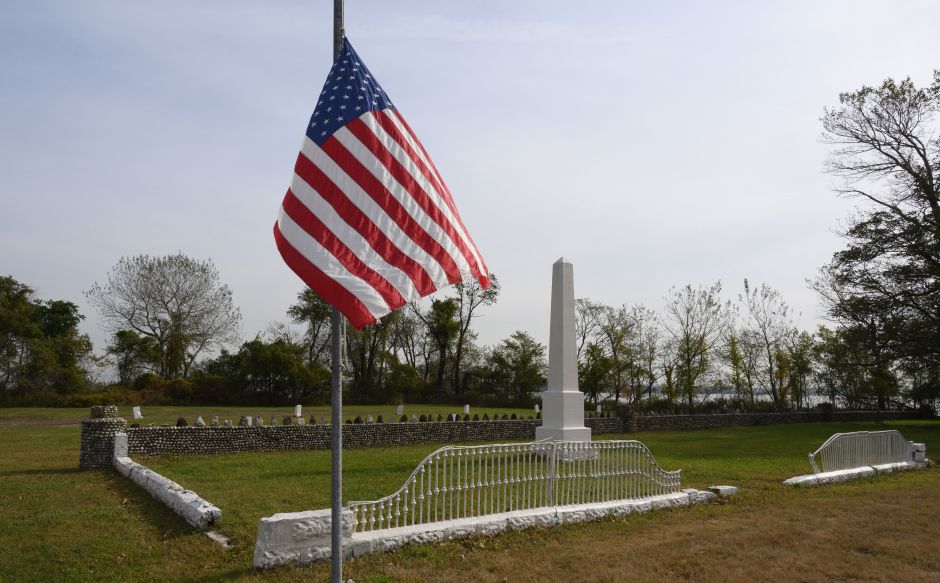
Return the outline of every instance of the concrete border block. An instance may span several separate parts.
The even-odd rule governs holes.
[[[508,530],[515,530],[591,521],[608,516],[617,516],[659,509],[686,506],[715,499],[715,493],[688,489],[681,492],[638,499],[531,509],[427,524],[413,525],[354,533],[353,512],[343,509],[343,538],[344,556],[361,556],[369,553],[384,552],[410,544],[425,544],[477,535],[492,535]],[[298,566],[328,560],[331,554],[329,528],[330,510],[278,514],[261,519],[253,559],[254,567],[263,569],[285,564]]]
[[[738,493],[738,488],[733,486],[727,485],[716,485],[714,486],[710,486],[708,490],[720,497],[724,498],[734,496]]]
[[[185,489],[177,483],[130,459],[127,455],[128,442],[126,433],[117,433],[114,437],[114,447],[113,468],[139,486],[156,499],[160,501],[196,529],[208,529],[221,515],[221,510],[192,491]]]

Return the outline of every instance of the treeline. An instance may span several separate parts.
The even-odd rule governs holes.
[[[308,288],[299,293],[283,321],[232,349],[240,317],[212,264],[179,255],[157,258],[143,256],[119,261],[105,285],[95,285],[87,294],[113,332],[103,355],[94,357],[89,339],[78,332],[79,314],[75,305],[64,301],[39,301],[29,288],[8,277],[1,280],[0,317],[4,325],[4,394],[8,403],[82,405],[102,400],[155,404],[317,404],[329,402],[331,355],[330,307]],[[746,279],[735,299],[723,299],[721,283],[671,289],[660,312],[641,305],[609,306],[583,297],[576,302],[576,340],[580,385],[590,404],[618,403],[640,410],[667,412],[795,409],[811,407],[823,400],[849,409],[932,406],[938,394],[926,390],[905,367],[886,369],[866,368],[862,359],[867,355],[846,328],[820,328],[814,335],[799,329],[783,295],[766,284],[752,286]],[[445,402],[464,404],[531,406],[547,379],[546,347],[519,330],[493,347],[479,346],[473,320],[499,299],[499,280],[493,275],[491,287],[483,291],[477,283],[454,286],[452,296],[406,307],[365,330],[346,329],[344,398],[348,403]],[[103,366],[112,370],[117,382],[101,383]],[[211,348],[219,348],[212,356],[199,355]]]

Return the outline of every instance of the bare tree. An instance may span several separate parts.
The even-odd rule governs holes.
[[[596,337],[599,330],[600,314],[604,307],[602,304],[596,303],[587,298],[578,298],[576,301],[576,315],[575,332],[577,347],[577,358],[580,363],[584,356],[588,345],[593,342]]]
[[[690,407],[694,402],[695,396],[700,380],[712,369],[714,357],[713,350],[725,327],[728,306],[722,304],[720,299],[721,283],[717,282],[708,288],[687,285],[679,289],[671,288],[665,311],[664,325],[672,339],[676,354],[676,379],[678,387],[682,390]]]
[[[786,406],[786,391],[789,371],[778,370],[788,365],[786,355],[789,342],[796,332],[791,316],[791,311],[780,292],[763,283],[759,288],[752,289],[745,278],[742,301],[746,307],[750,323],[762,352],[762,360],[761,373],[758,377],[760,385],[772,400],[775,406]]]
[[[331,324],[331,306],[321,298],[310,288],[305,288],[297,295],[297,301],[288,308],[287,314],[293,322],[304,325],[305,329],[304,345],[308,367],[318,364],[327,368],[331,366],[332,355],[331,350],[332,329]]]
[[[107,329],[112,333],[130,329],[145,337],[154,339],[160,354],[160,374],[166,378],[187,377],[197,357],[205,351],[217,348],[237,340],[241,314],[233,304],[231,291],[227,285],[221,283],[218,271],[211,260],[198,261],[180,253],[163,257],[139,256],[121,258],[113,268],[104,286],[97,283],[85,294],[90,303],[96,307]]]
[[[660,349],[661,333],[658,315],[652,310],[642,305],[637,305],[630,309],[630,318],[633,325],[634,333],[635,351],[638,367],[638,382],[642,378],[648,398],[652,398],[653,388],[659,378],[656,365]]]
[[[457,294],[454,298],[457,308],[456,316],[459,322],[459,326],[454,342],[452,363],[453,387],[455,395],[459,396],[463,393],[462,370],[464,364],[465,348],[472,322],[478,308],[491,305],[497,301],[500,290],[499,282],[494,274],[489,274],[489,286],[484,290],[476,279],[468,283],[461,282],[454,285]]]

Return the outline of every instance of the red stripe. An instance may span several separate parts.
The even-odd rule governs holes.
[[[405,233],[441,265],[451,284],[461,280],[459,269],[446,250],[423,229],[375,176],[371,173],[332,135],[321,147],[324,152],[380,206]]]
[[[354,119],[346,126],[353,135],[358,138],[383,166],[405,189],[431,219],[437,223],[458,249],[470,267],[474,276],[478,278],[482,275],[479,271],[476,261],[472,253],[458,234],[454,226],[423,188],[417,183],[413,177],[388,150],[372,130],[360,119]]]
[[[286,264],[318,295],[328,303],[337,308],[353,325],[356,329],[360,329],[377,321],[361,301],[339,284],[310,262],[300,253],[290,245],[280,232],[276,222],[274,228],[274,235],[277,247]]]
[[[403,135],[395,123],[387,115],[384,110],[379,112],[370,112],[380,125],[408,155],[418,166],[419,170],[440,194],[455,216],[460,217],[449,191],[442,179],[426,165],[422,159]],[[412,134],[415,143],[424,151],[420,143]],[[407,128],[403,118],[399,115],[402,124]],[[426,159],[431,161],[425,152]]]
[[[488,287],[488,269],[476,245],[465,226],[450,192],[420,141],[411,129],[404,117],[398,113],[397,117],[413,141],[418,147],[430,165],[430,169],[419,156],[409,142],[401,133],[398,127],[384,110],[381,112],[371,112],[380,125],[405,151],[412,160],[416,163],[419,170],[431,183],[440,194],[442,198],[450,208],[453,215],[467,236],[483,268],[483,276],[478,278],[483,288]],[[479,274],[479,265],[477,270]]]
[[[349,272],[363,280],[374,288],[393,311],[404,305],[406,301],[392,284],[362,261],[359,257],[340,240],[335,235],[328,227],[301,202],[297,198],[289,188],[281,207],[287,215],[310,236],[316,240],[340,262]]]
[[[400,269],[411,279],[421,296],[425,296],[437,290],[431,277],[419,263],[404,253],[354,204],[346,196],[314,163],[301,153],[298,157],[295,167],[295,173],[333,207],[342,219],[365,238],[369,245],[388,263]]]

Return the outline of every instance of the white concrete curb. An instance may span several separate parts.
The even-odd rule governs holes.
[[[185,489],[177,483],[131,460],[127,455],[127,433],[119,433],[115,434],[113,464],[118,471],[183,518],[192,526],[198,529],[205,529],[212,525],[221,515],[221,510],[191,491]]]
[[[811,486],[840,483],[862,478],[898,471],[916,470],[926,467],[926,463],[903,462],[861,467],[814,474],[796,476],[783,481],[785,485],[802,486]]]
[[[404,545],[436,542],[475,535],[489,535],[504,531],[589,521],[609,516],[619,516],[650,511],[655,509],[685,506],[714,499],[717,495],[712,492],[687,489],[677,493],[630,500],[542,508],[425,524],[353,533],[353,512],[343,509],[343,538],[344,556],[356,556],[391,550]],[[331,556],[330,541],[330,509],[279,514],[261,519],[253,560],[254,568],[267,568],[283,564],[302,565],[328,560]]]

